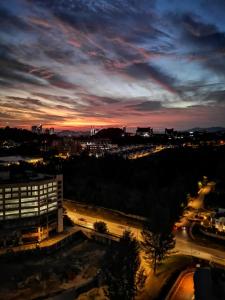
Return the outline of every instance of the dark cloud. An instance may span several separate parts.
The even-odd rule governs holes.
[[[214,15],[224,8],[224,1],[215,0],[213,6],[210,1],[200,0],[187,2],[175,0],[170,2],[160,0],[156,1],[146,0],[54,0],[12,0],[12,5],[10,1],[0,1],[0,83],[2,96],[0,103],[7,110],[8,118],[26,124],[30,122],[55,123],[61,126],[79,119],[79,125],[83,122],[118,122],[126,123],[126,120],[138,122],[146,121],[149,115],[166,123],[163,117],[167,115],[171,122],[181,122],[186,118],[186,122],[201,117],[215,116],[218,111],[215,106],[222,107],[224,100],[224,87],[213,84],[217,82],[225,82],[225,24],[210,14],[210,5]],[[173,107],[181,107],[177,110],[165,108],[168,103]],[[184,113],[178,117],[178,112]]]
[[[26,23],[21,18],[16,15],[11,13],[6,9],[5,9],[2,7],[0,7],[0,26],[1,30],[5,30],[9,31],[14,30],[25,30],[25,31],[29,30],[29,28]]]
[[[172,77],[163,72],[159,69],[157,69],[157,67],[150,65],[146,63],[137,63],[129,66],[125,69],[124,70],[125,73],[134,78],[139,80],[143,80],[150,79],[154,81],[170,92],[174,93],[178,93],[175,87],[176,80]]]
[[[205,100],[214,102],[218,104],[225,104],[225,90],[218,90],[216,91],[212,91],[208,92],[205,98]]]
[[[183,16],[183,22],[184,28],[186,31],[186,37],[185,35],[186,40],[192,43],[194,47],[197,47],[206,52],[207,50],[216,51],[220,51],[220,50],[225,48],[225,34],[224,32],[220,32],[219,30],[215,25],[211,24],[207,24],[201,21],[201,19],[200,19],[189,14],[190,15],[187,15]]]
[[[137,104],[126,106],[134,110],[139,111],[153,111],[160,110],[162,107],[162,105],[160,101],[145,101]]]

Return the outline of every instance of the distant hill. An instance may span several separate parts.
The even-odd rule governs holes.
[[[213,133],[214,132],[218,132],[225,131],[225,128],[223,127],[211,127],[207,128],[195,127],[196,128],[188,129],[188,131],[194,131],[192,132],[197,131],[204,131]]]
[[[64,130],[60,132],[57,132],[57,135],[61,137],[76,137],[85,136],[89,136],[90,134],[90,132],[86,131],[74,131]]]

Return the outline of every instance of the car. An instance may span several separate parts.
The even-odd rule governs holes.
[[[77,220],[84,222],[86,222],[86,219],[82,218],[80,218]]]

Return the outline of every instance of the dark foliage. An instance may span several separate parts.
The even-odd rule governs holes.
[[[175,245],[175,240],[173,234],[160,228],[159,227],[157,231],[152,231],[151,227],[149,226],[142,231],[143,242],[141,244],[143,249],[145,253],[145,258],[150,267],[153,267],[154,273],[155,275],[156,271],[157,265],[163,261],[166,256],[169,252],[169,251],[173,249]]]
[[[107,233],[108,231],[107,224],[105,222],[101,221],[98,221],[93,224],[95,225],[93,225],[95,230],[101,233]]]
[[[106,255],[105,260],[105,265],[103,268],[103,274],[104,282],[108,287],[107,291],[107,295],[110,300],[116,300],[120,299],[127,300],[133,300],[138,290],[138,285],[141,283],[143,286],[144,275],[141,269],[140,271],[139,243],[131,236],[130,232],[124,232],[118,244],[114,244],[109,250]]]

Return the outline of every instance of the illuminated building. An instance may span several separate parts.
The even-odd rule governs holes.
[[[95,136],[100,130],[101,129],[91,128],[90,135],[91,136]]]
[[[137,127],[136,134],[137,136],[146,137],[151,137],[153,134],[153,128],[149,127],[145,128]]]
[[[0,242],[1,246],[11,245],[13,240],[18,244],[33,241],[38,242],[46,238],[51,234],[55,232],[59,233],[63,231],[63,210],[62,206],[63,198],[63,179],[62,175],[51,176],[40,174],[33,175],[29,174],[26,176],[16,177],[13,179],[6,175],[1,177],[0,186]]]
[[[38,126],[35,125],[31,127],[31,130],[33,133],[40,134],[42,133],[42,124],[41,124]]]

